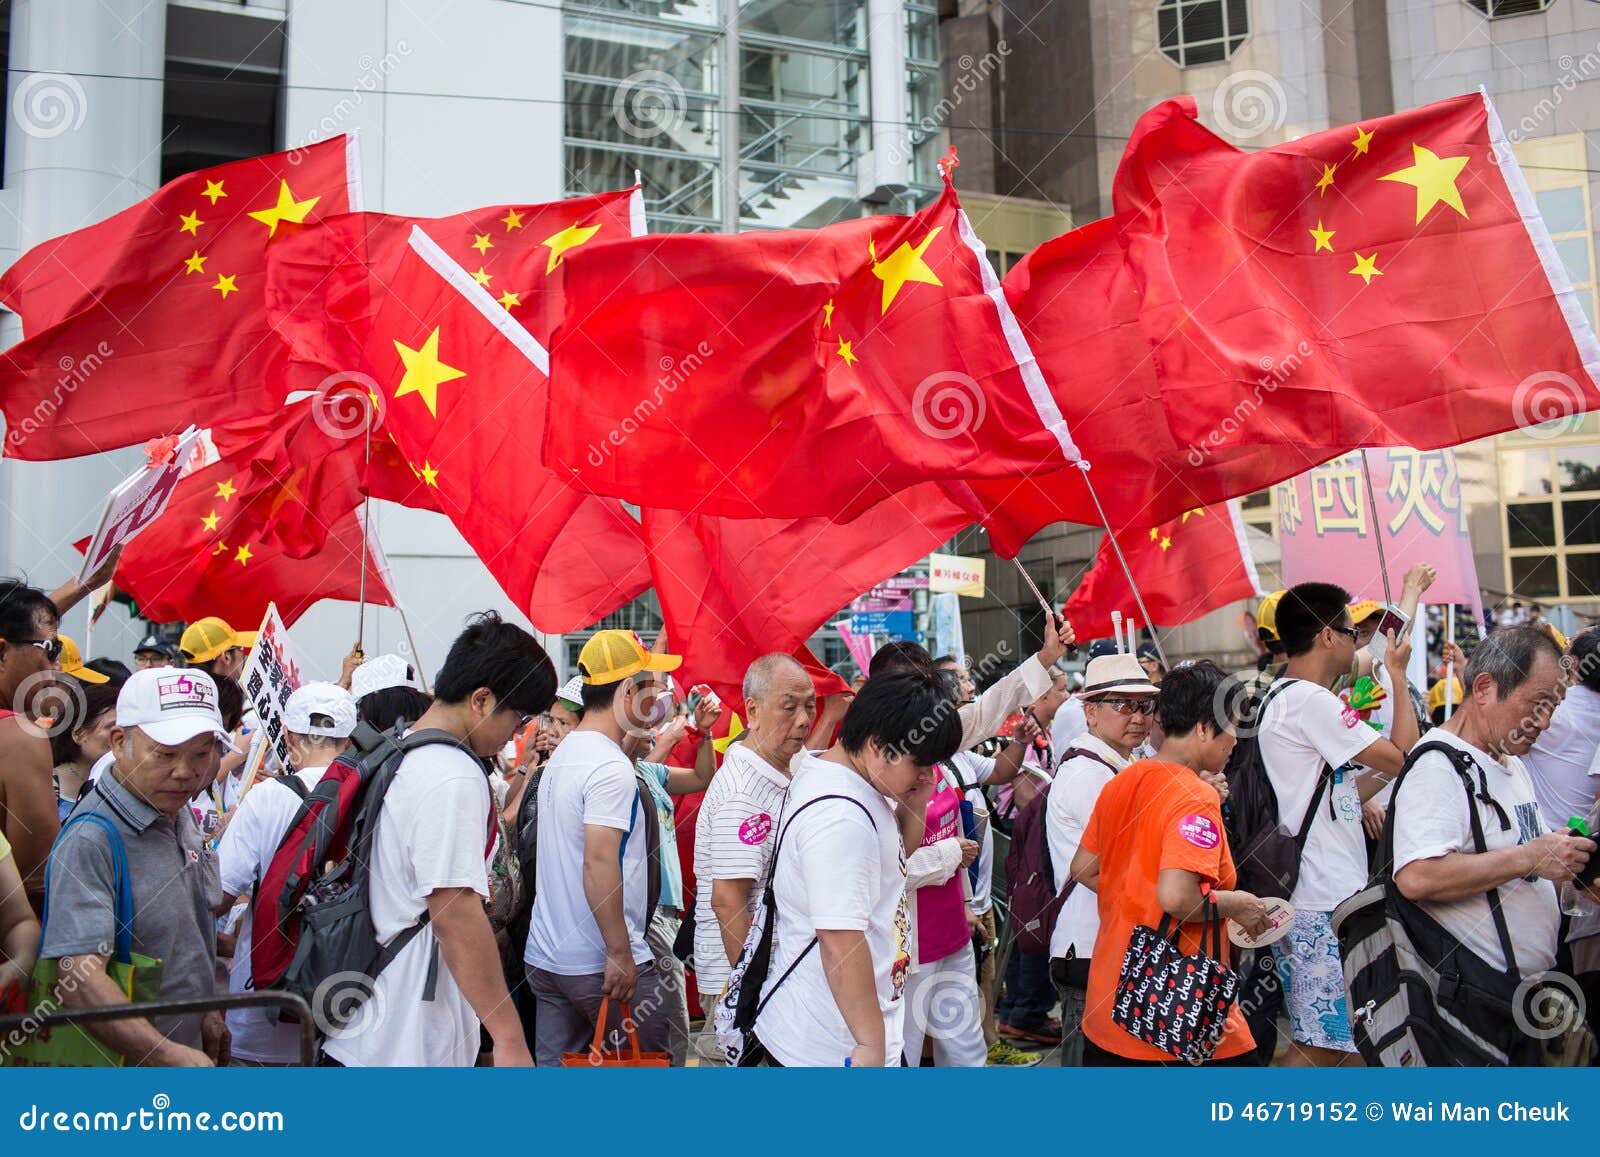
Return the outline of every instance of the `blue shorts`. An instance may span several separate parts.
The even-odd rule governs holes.
[[[1355,1052],[1339,946],[1331,927],[1331,913],[1296,911],[1289,933],[1273,946],[1284,991],[1284,1003],[1294,1041],[1311,1046]]]

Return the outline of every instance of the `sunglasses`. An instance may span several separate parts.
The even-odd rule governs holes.
[[[58,661],[63,649],[63,645],[59,637],[45,640],[13,640],[14,645],[35,647],[44,653],[48,661],[53,662]]]
[[[1140,715],[1151,716],[1155,713],[1156,705],[1153,698],[1134,699],[1128,698],[1107,698],[1096,701],[1112,709],[1121,715],[1126,716]]]
[[[1327,628],[1345,636],[1356,642],[1359,638],[1359,633],[1356,628],[1333,624],[1329,624]]]

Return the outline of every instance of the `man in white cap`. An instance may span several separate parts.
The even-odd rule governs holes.
[[[118,940],[118,865],[122,862],[133,900],[131,951],[163,961],[160,999],[213,996],[216,956],[213,910],[221,896],[216,855],[206,845],[187,804],[214,772],[219,744],[229,741],[218,709],[217,687],[209,675],[197,670],[153,669],[136,672],[120,691],[111,738],[112,764],[79,805],[51,852],[48,891],[49,917],[40,956],[59,961],[62,1001],[70,1009],[128,1004],[128,996],[106,970]],[[130,1065],[199,1066],[228,1062],[229,1038],[221,1012],[99,1022],[85,1027],[112,1058],[119,1053]]]
[[[217,844],[223,897],[217,909],[219,915],[232,909],[240,897],[252,896],[300,809],[301,802],[318,783],[330,764],[347,748],[357,721],[356,702],[348,691],[330,682],[312,682],[295,689],[285,704],[284,712],[292,774],[280,779],[264,779],[243,796]],[[227,1013],[234,1062],[250,1065],[290,1065],[300,1060],[298,1024],[275,1024],[266,1009],[239,1009]],[[251,932],[254,914],[251,910],[240,923],[229,983],[231,993],[246,992],[250,978]]]
[[[1046,835],[1057,895],[1067,886],[1070,866],[1101,791],[1112,778],[1130,764],[1133,751],[1146,741],[1154,716],[1157,688],[1136,655],[1114,653],[1090,659],[1080,694],[1087,730],[1073,738],[1063,753],[1046,802]],[[1061,908],[1050,941],[1051,976],[1061,1000],[1061,1065],[1081,1066],[1083,1053],[1082,1021],[1085,1007],[1089,964],[1099,927],[1096,894],[1087,888],[1074,888]]]

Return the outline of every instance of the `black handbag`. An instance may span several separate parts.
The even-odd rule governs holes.
[[[1240,986],[1240,975],[1223,962],[1222,921],[1214,900],[1207,895],[1199,954],[1184,956],[1179,945],[1180,924],[1164,914],[1157,929],[1136,925],[1123,959],[1112,1014],[1113,1023],[1141,1041],[1180,1060],[1200,1064],[1210,1059],[1219,1043]],[[1205,953],[1209,936],[1213,952]]]

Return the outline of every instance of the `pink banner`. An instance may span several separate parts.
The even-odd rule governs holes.
[[[869,669],[872,652],[870,636],[857,636],[851,629],[849,619],[843,619],[833,624],[845,644],[848,651],[861,673],[865,674]]]
[[[1481,620],[1481,600],[1455,457],[1451,449],[1420,452],[1403,447],[1366,450],[1375,510],[1369,510],[1369,493],[1359,450],[1276,486],[1283,583],[1288,586],[1307,581],[1333,582],[1348,589],[1356,599],[1384,599],[1384,587],[1375,532],[1381,534],[1392,596],[1398,602],[1404,573],[1413,563],[1427,562],[1437,570],[1437,580],[1424,597],[1424,602],[1470,604]]]

